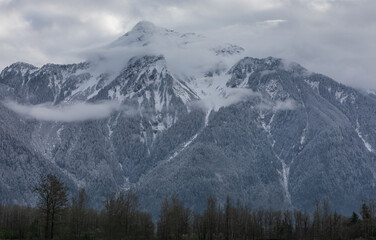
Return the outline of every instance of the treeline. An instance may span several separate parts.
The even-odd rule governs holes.
[[[228,196],[225,205],[219,204],[215,198],[208,198],[206,209],[201,213],[193,212],[182,203],[176,195],[163,200],[158,219],[154,225],[151,215],[139,210],[137,195],[131,192],[123,192],[108,196],[103,203],[103,210],[99,211],[88,208],[89,199],[83,188],[68,201],[67,192],[67,187],[51,174],[41,178],[40,184],[34,189],[39,199],[38,205],[34,207],[14,206],[5,206],[0,204],[0,239],[112,239],[110,240],[125,239],[196,240],[229,240],[280,239],[313,239],[376,239],[376,201],[372,200],[364,201],[359,210],[360,217],[354,212],[351,217],[346,217],[332,211],[327,200],[315,201],[315,212],[311,215],[303,211],[293,210],[276,211],[270,210],[253,210],[239,203],[234,204]]]

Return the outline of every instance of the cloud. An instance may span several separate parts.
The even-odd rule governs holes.
[[[292,99],[278,100],[271,102],[273,101],[268,101],[264,99],[264,101],[256,107],[263,110],[271,110],[275,112],[280,111],[288,111],[297,109],[299,106],[299,105],[296,101]]]
[[[376,22],[374,16],[376,1],[372,0],[236,0],[232,1],[222,0],[189,0],[185,1],[157,0],[122,1],[117,0],[101,1],[97,0],[35,1],[18,0],[10,1],[1,0],[0,5],[0,49],[1,54],[0,69],[16,61],[24,61],[39,66],[47,62],[68,63],[85,60],[82,50],[89,49],[109,43],[128,31],[140,20],[149,20],[158,25],[182,32],[197,32],[223,41],[237,44],[247,49],[247,55],[254,57],[262,57],[273,56],[297,62],[312,71],[323,73],[341,82],[355,87],[376,88],[374,61],[376,63]],[[170,56],[174,64],[178,57]]]
[[[258,23],[261,25],[264,25],[265,27],[269,26],[270,27],[278,27],[278,25],[282,24],[287,22],[287,20],[281,19],[274,19],[270,20],[266,20]]]
[[[249,100],[249,99],[262,96],[259,93],[255,92],[248,88],[232,88],[225,86],[229,79],[227,74],[222,74],[218,76],[215,75],[211,78],[202,78],[195,82],[195,85],[191,86],[199,95],[200,99],[199,101],[194,102],[194,105],[203,108],[205,111],[210,110],[218,111],[222,107],[226,107],[240,102]]]
[[[250,89],[242,88],[228,88],[216,94],[209,94],[205,97],[202,98],[197,104],[201,105],[205,110],[212,110],[217,111],[222,107],[226,107],[240,102],[249,100],[249,99],[254,97],[259,96],[259,94],[254,92]]]
[[[109,101],[93,104],[91,103],[79,102],[67,105],[59,106],[53,106],[48,104],[30,105],[26,105],[20,104],[12,101],[3,102],[3,104],[11,110],[27,118],[30,118],[45,121],[73,122],[78,121],[94,120],[106,118],[110,116],[114,111],[122,110],[125,114],[129,115],[133,115],[135,111],[130,108],[121,107],[119,103],[113,101]]]
[[[124,69],[130,59],[134,57],[139,57],[147,55],[162,56],[165,58],[169,72],[180,77],[201,77],[210,71],[224,71],[233,65],[242,57],[241,54],[230,55],[222,54],[223,55],[216,54],[215,49],[229,48],[228,44],[222,42],[212,38],[190,33],[186,34],[182,33],[178,34],[171,33],[166,29],[153,26],[151,31],[153,34],[146,33],[145,36],[137,32],[137,30],[131,32],[124,38],[122,37],[118,40],[112,43],[102,47],[94,49],[89,49],[81,54],[85,58],[94,63],[94,68],[98,73],[107,72],[117,73]],[[141,44],[137,39],[142,38]]]
[[[295,110],[298,106],[298,104],[292,99],[287,99],[283,101],[276,101],[272,107],[273,110],[276,111],[282,111]]]

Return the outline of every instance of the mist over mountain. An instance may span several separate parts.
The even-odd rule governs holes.
[[[348,214],[359,206],[362,199],[373,197],[376,192],[376,99],[374,94],[362,92],[339,83],[321,74],[313,73],[296,63],[272,57],[260,59],[244,56],[244,49],[236,45],[225,43],[192,33],[179,33],[144,21],[137,24],[132,30],[108,45],[89,54],[87,62],[65,65],[47,64],[39,68],[29,64],[19,62],[6,67],[0,75],[0,202],[8,204],[35,204],[36,200],[32,190],[41,174],[51,173],[58,176],[74,191],[83,187],[96,204],[111,192],[133,190],[139,195],[142,208],[156,215],[163,197],[176,193],[193,210],[203,210],[208,196],[215,196],[223,203],[227,194],[254,208],[294,208],[312,211],[315,198],[327,198],[337,211]]]

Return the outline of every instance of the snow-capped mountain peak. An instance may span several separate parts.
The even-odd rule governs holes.
[[[196,33],[182,33],[172,30],[154,25],[153,23],[146,21],[140,21],[129,31],[109,45],[110,48],[119,47],[137,47],[156,46],[158,50],[164,48],[168,49],[177,47],[178,48],[202,48],[202,46],[216,55],[223,56],[236,55],[245,52],[243,48],[239,46],[231,44],[218,42],[217,40],[211,39]]]
[[[115,41],[110,44],[109,47],[137,46],[147,46],[152,43],[160,43],[160,41],[164,41],[168,40],[174,42],[178,44],[185,41],[188,39],[193,37],[199,39],[198,35],[194,34],[181,34],[177,32],[165,28],[159,27],[150,22],[146,21],[140,21],[128,32]]]
[[[132,31],[145,32],[145,33],[148,32],[152,32],[156,31],[156,30],[158,27],[152,23],[148,21],[143,20],[143,21],[138,22],[132,29]]]
[[[188,205],[199,211],[204,208],[206,199],[211,193],[223,202],[227,193],[247,205],[271,208],[291,207],[309,210],[315,207],[311,199],[328,197],[333,204],[345,212],[359,204],[362,198],[374,197],[376,190],[376,95],[361,93],[320,74],[310,73],[300,65],[272,57],[261,59],[240,56],[242,47],[220,43],[193,33],[181,33],[156,26],[150,22],[142,21],[108,47],[99,51],[103,58],[94,58],[83,63],[65,65],[47,64],[39,68],[23,63],[16,63],[4,69],[0,75],[0,100],[14,100],[19,104],[0,104],[0,202],[34,204],[32,189],[41,173],[52,173],[61,177],[73,190],[84,186],[92,200],[99,203],[110,192],[132,189],[139,194],[141,207],[155,212],[158,203],[172,192],[179,194]],[[23,115],[34,118],[30,120]]]

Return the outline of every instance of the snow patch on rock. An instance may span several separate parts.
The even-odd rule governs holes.
[[[364,145],[369,152],[375,153],[374,149],[373,148],[369,142],[367,142],[367,141],[364,137],[360,130],[360,127],[358,119],[356,123],[357,124],[356,127],[355,131],[356,131],[360,139],[363,141]]]

